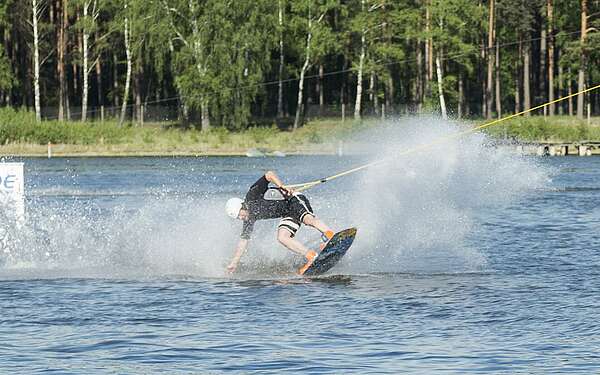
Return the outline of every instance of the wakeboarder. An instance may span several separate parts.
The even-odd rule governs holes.
[[[281,218],[277,228],[277,238],[280,243],[293,252],[305,257],[308,262],[298,271],[301,275],[314,261],[318,254],[316,251],[310,249],[294,238],[298,230],[302,224],[315,228],[321,233],[323,241],[326,242],[333,237],[334,233],[325,223],[316,217],[307,197],[291,188],[285,186],[279,177],[272,171],[268,171],[249,188],[244,200],[237,198],[231,198],[226,202],[226,214],[232,218],[242,220],[243,224],[242,232],[233,257],[226,269],[231,273],[235,272],[242,256],[247,249],[256,221],[270,219]],[[281,192],[283,199],[277,200],[265,199],[264,195],[269,188],[269,184],[273,184]]]

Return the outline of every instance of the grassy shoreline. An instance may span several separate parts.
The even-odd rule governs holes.
[[[288,154],[336,154],[339,140],[344,141],[361,130],[377,127],[380,121],[376,119],[368,119],[360,123],[351,120],[331,119],[312,120],[294,132],[279,129],[275,126],[258,126],[239,131],[229,131],[223,128],[215,128],[207,132],[201,132],[193,128],[182,128],[170,123],[148,124],[142,127],[128,125],[120,128],[116,122],[93,123],[47,121],[36,123],[33,113],[3,108],[0,112],[0,156],[47,157],[49,142],[53,157],[77,156],[86,157],[109,156],[245,156],[249,150],[259,150],[266,154],[277,152]],[[591,125],[568,116],[544,117],[543,116],[514,118],[484,130],[490,137],[528,143],[549,142],[562,142],[567,143],[582,140],[600,141],[600,117],[593,118]],[[463,123],[474,127],[486,123],[486,120],[470,120]]]
[[[336,153],[335,144],[323,144],[322,147],[314,148],[305,147],[307,148],[288,150],[272,150],[263,148],[253,149],[232,149],[226,148],[218,149],[206,149],[180,148],[176,150],[153,149],[151,148],[141,149],[128,145],[124,145],[117,147],[100,147],[97,145],[90,145],[86,146],[58,144],[59,145],[51,145],[51,153],[52,157],[118,157],[122,156],[143,157],[176,157],[191,156],[196,157],[241,156],[247,156],[248,151],[253,151],[257,150],[261,152],[266,156],[282,154],[289,155],[332,155]],[[42,157],[44,158],[48,156],[48,145],[12,144],[0,146],[0,157]]]
[[[578,120],[577,118],[566,116],[545,117],[541,116],[534,116],[530,117],[518,117],[502,122],[483,131],[493,137],[500,138],[508,138],[516,141],[534,143],[570,143],[580,141],[600,141],[600,117],[591,118],[590,125],[587,125],[587,120]],[[487,122],[482,121],[473,126],[481,125]]]

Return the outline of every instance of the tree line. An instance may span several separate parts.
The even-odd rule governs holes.
[[[0,103],[4,106],[33,108],[39,122],[44,118],[71,119],[104,119],[109,107],[122,124],[130,118],[143,123],[145,108],[152,103],[177,109],[179,119],[206,130],[215,125],[234,129],[245,128],[257,118],[288,119],[295,130],[309,113],[324,115],[330,112],[355,117],[438,111],[444,117],[482,116],[488,119],[523,110],[600,83],[600,0],[147,0],[4,0],[0,7],[0,30],[4,38],[0,46]],[[593,92],[547,108],[545,115],[566,114],[582,118],[588,113],[600,113],[600,94]]]

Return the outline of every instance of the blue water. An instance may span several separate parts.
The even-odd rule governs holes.
[[[240,373],[491,373],[584,373],[600,373],[600,158],[534,158],[525,160],[527,171],[512,170],[501,180],[476,188],[454,180],[482,180],[490,168],[464,165],[411,193],[409,185],[401,185],[410,173],[394,181],[400,207],[390,212],[375,211],[386,218],[388,243],[369,228],[374,213],[362,208],[356,215],[347,214],[362,203],[352,199],[358,177],[345,177],[314,189],[310,196],[316,211],[338,228],[357,223],[359,230],[357,241],[344,261],[327,276],[310,279],[295,278],[293,271],[299,260],[275,243],[272,221],[257,229],[255,249],[246,254],[240,273],[231,277],[222,272],[231,256],[240,228],[223,217],[222,204],[229,195],[239,194],[266,169],[275,169],[293,183],[326,176],[364,162],[364,157],[291,157],[283,158],[143,158],[25,159],[28,227],[18,229],[0,267],[0,373]],[[543,173],[542,182],[524,183],[525,174]],[[509,198],[485,204],[520,182]],[[367,196],[377,198],[379,193],[365,188]],[[513,162],[508,158],[500,164],[512,169]],[[309,229],[303,229],[307,241],[312,240]],[[435,162],[428,175],[440,169]]]

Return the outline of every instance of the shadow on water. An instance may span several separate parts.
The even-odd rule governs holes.
[[[295,275],[292,275],[288,278],[280,278],[246,279],[242,279],[232,280],[232,282],[239,286],[246,287],[261,287],[278,285],[276,286],[295,285],[318,284],[328,285],[345,286],[353,285],[353,277],[350,275],[325,275],[314,277],[303,277]]]

